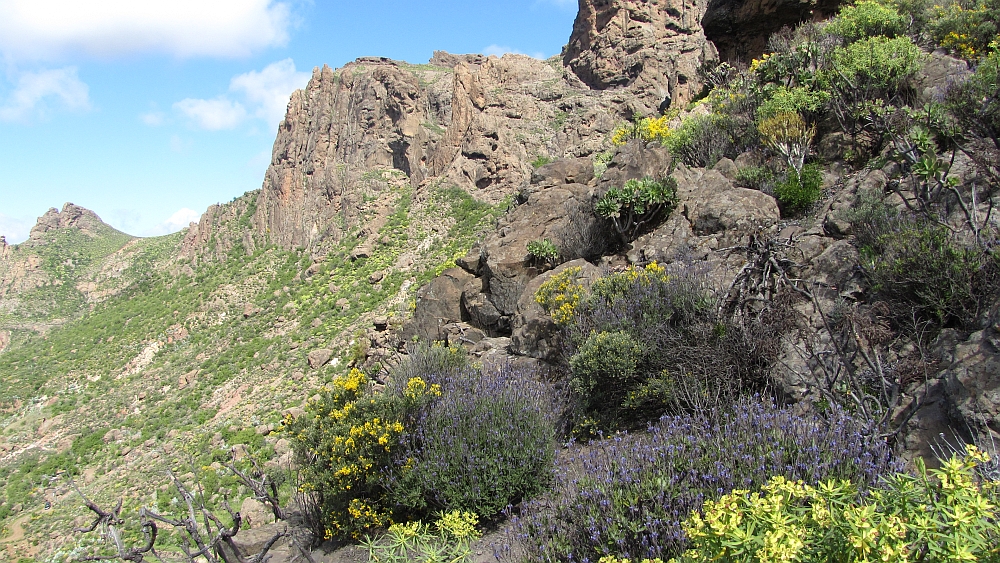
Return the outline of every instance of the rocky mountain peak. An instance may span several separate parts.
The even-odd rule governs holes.
[[[43,216],[39,217],[35,226],[30,230],[29,239],[36,240],[43,234],[50,231],[59,229],[74,228],[92,236],[97,234],[97,229],[101,226],[106,226],[97,214],[85,208],[66,202],[61,211],[55,208],[50,208]]]

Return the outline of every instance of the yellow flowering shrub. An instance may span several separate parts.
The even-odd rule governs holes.
[[[540,286],[535,295],[535,299],[552,318],[557,325],[566,326],[572,322],[576,308],[579,304],[584,294],[583,286],[577,281],[577,277],[583,269],[579,267],[570,267],[551,277]]]
[[[402,402],[376,392],[370,379],[365,373],[355,368],[344,374],[336,376],[332,382],[321,390],[319,399],[308,403],[306,416],[286,422],[305,474],[305,489],[319,493],[325,538],[342,537],[358,538],[366,529],[387,527],[393,523],[393,508],[386,499],[385,474],[392,463],[392,454],[399,445],[404,429],[400,416],[408,403],[441,395],[440,386],[429,385],[420,377],[413,377],[407,383]]]
[[[634,139],[640,139],[647,142],[654,141],[662,142],[670,135],[669,122],[678,115],[678,110],[673,111],[657,118],[642,118],[635,121],[619,125],[612,134],[611,141],[614,146],[621,146]]]
[[[758,562],[825,561],[875,563],[890,563],[962,561],[996,561],[1000,553],[996,500],[996,483],[980,479],[975,472],[977,465],[989,461],[987,454],[970,445],[963,456],[954,455],[938,469],[928,471],[918,459],[917,475],[898,474],[860,500],[856,488],[848,481],[827,481],[814,487],[776,475],[759,491],[736,490],[715,501],[706,501],[701,512],[692,514],[683,526],[692,546],[679,560],[683,562],[737,561]]]

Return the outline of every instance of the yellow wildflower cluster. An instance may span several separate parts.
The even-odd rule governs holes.
[[[619,125],[612,134],[611,143],[616,146],[621,146],[633,139],[640,139],[644,141],[657,141],[664,142],[669,136],[671,132],[668,125],[669,121],[679,114],[675,111],[656,118],[643,118],[636,121]]]
[[[447,513],[441,513],[440,517],[435,525],[441,533],[451,538],[462,540],[475,540],[481,535],[477,528],[479,520],[476,514],[468,511],[464,512],[455,510]]]
[[[408,380],[404,393],[407,398],[411,399],[415,399],[427,396],[432,396],[437,397],[441,396],[441,387],[437,384],[432,384],[429,386],[421,377],[413,377]]]
[[[756,73],[760,68],[766,64],[768,60],[774,53],[766,53],[762,55],[760,59],[754,58],[751,62],[749,69],[750,73]]]
[[[626,558],[620,559],[613,556],[603,556],[597,563],[631,563],[631,560]],[[645,559],[641,560],[641,563],[663,563],[659,557],[654,559]]]
[[[974,44],[968,35],[964,33],[958,33],[952,30],[941,40],[941,46],[957,54],[961,57],[968,60],[975,60],[977,57],[977,51]]]
[[[974,561],[996,554],[1000,540],[995,503],[995,483],[980,480],[975,471],[977,465],[990,462],[989,455],[970,445],[962,456],[955,455],[938,469],[928,471],[917,461],[919,476],[898,474],[887,481],[886,485],[859,499],[855,488],[847,481],[827,481],[814,487],[779,476],[774,477],[757,492],[736,490],[715,501],[706,501],[701,514],[695,513],[684,523],[684,530],[693,545],[679,560],[683,562],[737,561],[776,562],[824,560],[835,555],[838,561],[864,563],[912,563],[931,553],[934,561]]]
[[[368,376],[358,369],[353,367],[347,375],[336,376],[332,383],[334,387],[347,392],[356,393],[369,381]]]
[[[535,295],[535,300],[549,313],[556,324],[563,326],[570,324],[573,320],[576,309],[582,299],[584,290],[582,285],[577,280],[577,276],[582,272],[582,267],[571,267],[553,276],[548,280],[542,283]]]

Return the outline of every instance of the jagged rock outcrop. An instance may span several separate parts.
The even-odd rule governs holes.
[[[601,148],[606,136],[620,119],[620,101],[586,87],[553,61],[542,61],[511,53],[500,58],[437,52],[429,65],[415,65],[387,59],[363,58],[335,71],[328,68],[316,69],[306,89],[294,93],[279,131],[253,219],[259,234],[284,247],[311,247],[324,240],[338,240],[348,230],[359,225],[359,200],[381,197],[378,189],[366,189],[365,182],[374,170],[394,171],[419,190],[441,184],[458,186],[482,200],[497,202],[515,191],[532,173],[530,162],[540,156],[588,155]]]
[[[29,239],[37,240],[43,234],[52,230],[70,228],[75,228],[88,235],[95,236],[100,227],[107,227],[96,213],[82,207],[66,202],[61,211],[55,208],[51,208],[37,220],[36,225],[30,230]]]
[[[746,61],[765,52],[769,36],[787,26],[792,27],[802,22],[823,19],[835,13],[843,1],[839,0],[708,0],[702,21],[705,36],[716,45],[721,59],[728,61],[742,60]]]
[[[625,88],[636,97],[637,106],[630,109],[643,115],[665,110],[674,103],[680,107],[700,93],[702,87],[697,71],[704,63],[718,59],[715,46],[707,40],[701,25],[707,2],[702,0],[580,0],[578,13],[570,39],[563,53],[563,62],[583,83],[596,90]]]

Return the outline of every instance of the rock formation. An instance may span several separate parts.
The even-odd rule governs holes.
[[[597,90],[624,88],[636,97],[637,106],[630,109],[643,115],[665,110],[673,104],[684,105],[700,93],[702,87],[697,72],[703,64],[717,59],[716,47],[707,39],[700,23],[706,11],[706,0],[580,0],[580,7],[569,42],[563,51],[563,62],[585,85]]]
[[[38,240],[42,234],[52,230],[70,228],[75,228],[88,235],[95,236],[99,227],[108,227],[94,212],[68,202],[66,202],[61,211],[55,208],[51,208],[41,217],[37,221],[35,226],[31,230],[28,238]]]
[[[787,26],[792,27],[804,21],[823,19],[833,14],[843,2],[838,0],[708,0],[702,21],[705,36],[717,47],[721,59],[728,61],[740,60],[747,61],[766,52],[768,37]]]

